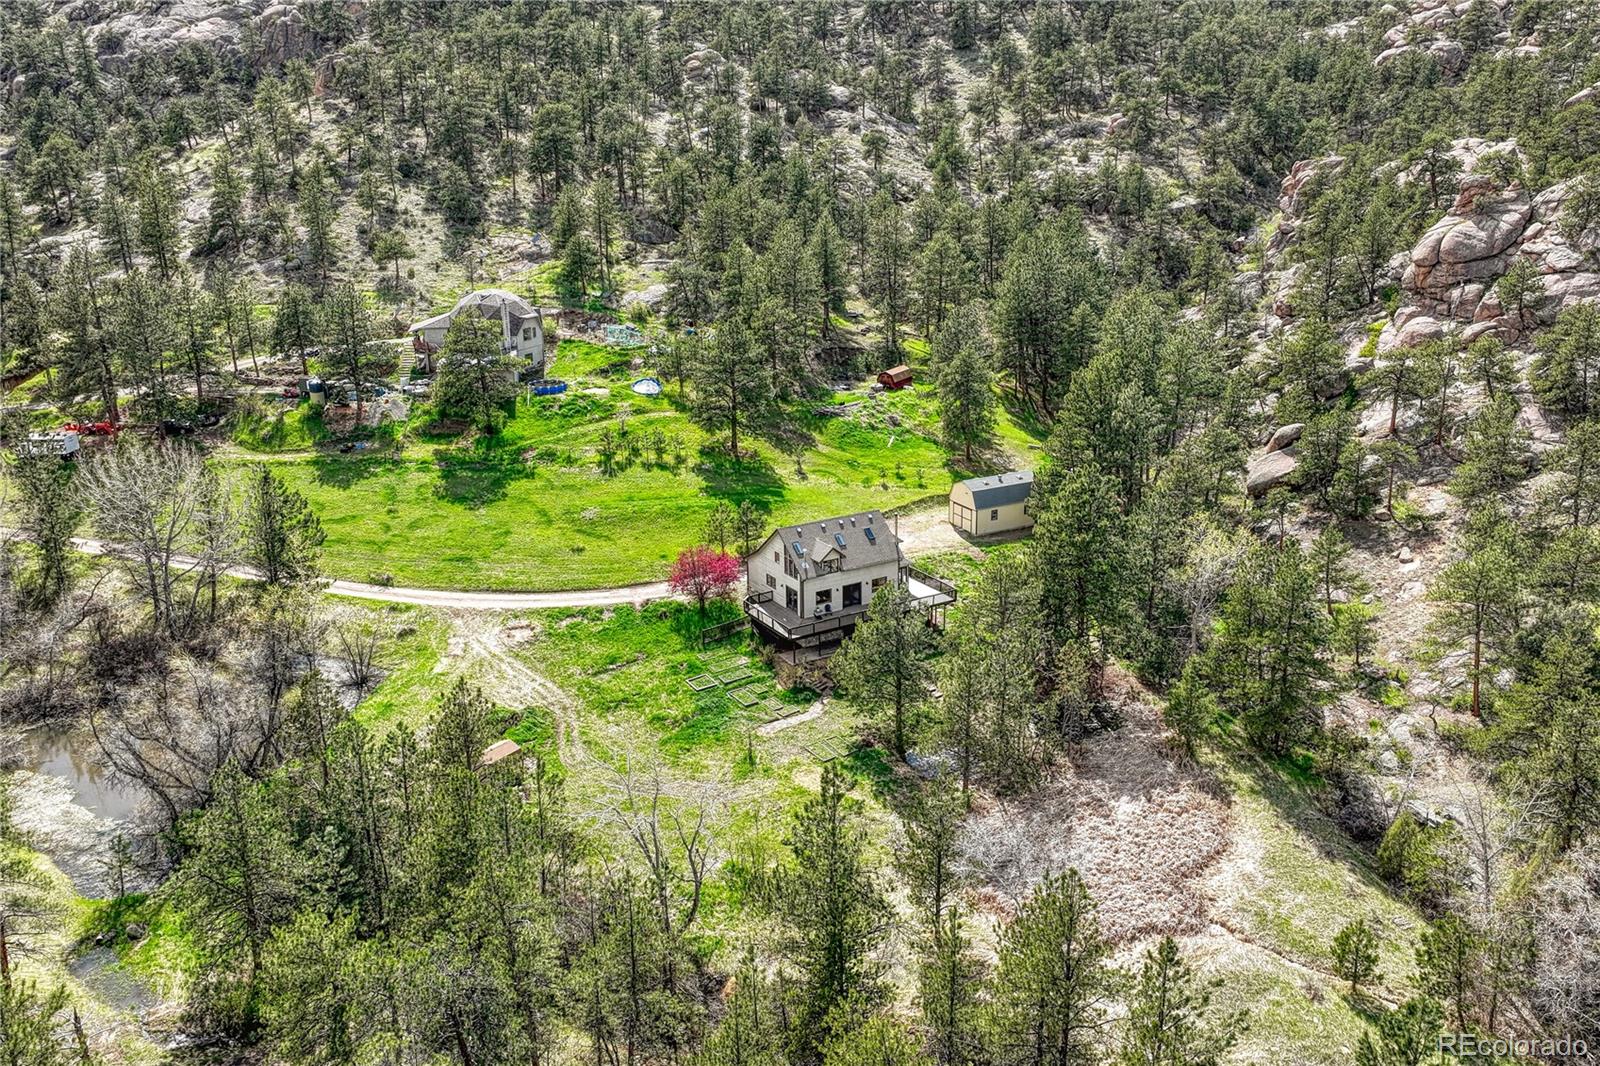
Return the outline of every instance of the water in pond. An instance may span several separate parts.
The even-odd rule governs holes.
[[[80,806],[104,819],[122,821],[133,817],[141,797],[137,791],[114,783],[99,761],[97,744],[87,730],[42,726],[27,732],[23,744],[23,767],[36,773],[59,778],[71,786],[74,801]]]
[[[12,821],[40,850],[51,858],[83,896],[100,899],[115,894],[109,863],[117,837],[129,834],[130,824],[137,815],[140,797],[137,791],[116,786],[97,762],[98,748],[88,731],[39,728],[22,737],[20,769],[12,775],[10,793]],[[142,876],[126,880],[130,888],[146,888]]]

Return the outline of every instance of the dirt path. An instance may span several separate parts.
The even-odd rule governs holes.
[[[550,608],[639,604],[673,595],[667,582],[661,581],[608,588],[549,592],[513,592],[471,591],[387,586],[337,579],[325,583],[325,591],[331,594],[374,601],[411,604],[463,610],[502,610],[509,611]],[[76,537],[72,542],[78,550],[90,555],[111,556],[123,554],[117,546],[94,538]],[[238,566],[227,569],[228,576],[246,580],[260,580],[260,574],[249,567]],[[173,561],[180,565],[191,565],[194,559],[177,555]]]
[[[326,593],[365,600],[463,610],[504,611],[631,604],[637,605],[674,596],[667,581],[660,581],[605,588],[541,592],[478,591],[390,586],[337,579],[325,583]],[[943,508],[932,507],[897,518],[903,549],[908,556],[967,547],[968,543],[948,524]],[[72,544],[85,554],[105,556],[121,554],[119,546],[91,537],[75,537]],[[248,566],[229,567],[227,575],[244,580],[256,580],[261,576]],[[193,559],[178,556],[175,561],[182,565],[193,564]]]
[[[463,591],[385,586],[335,579],[324,590],[331,594],[369,600],[469,610],[522,610],[551,608],[637,604],[673,596],[668,583],[663,581],[609,588],[560,592],[515,592]]]
[[[557,749],[564,765],[574,768],[589,758],[576,725],[580,707],[570,695],[515,654],[513,643],[517,636],[507,631],[500,619],[470,610],[452,612],[452,644],[459,650],[456,668],[474,680],[498,704],[510,707],[539,707],[551,713]]]

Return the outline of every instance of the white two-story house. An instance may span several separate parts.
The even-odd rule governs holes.
[[[892,524],[878,512],[865,512],[777,528],[747,560],[747,590],[745,607],[753,622],[771,639],[812,648],[842,638],[865,611],[877,591],[890,584],[908,584],[915,607],[931,611],[955,601],[954,587],[913,567],[906,561]]]
[[[435,371],[434,358],[442,346],[451,323],[458,314],[473,314],[501,324],[502,352],[526,364],[518,367],[525,377],[536,378],[543,375],[545,363],[545,335],[541,310],[522,298],[502,289],[484,289],[467,293],[448,311],[413,324],[409,329],[417,357],[417,365],[427,373]]]

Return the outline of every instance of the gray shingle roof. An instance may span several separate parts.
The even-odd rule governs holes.
[[[972,491],[975,508],[993,508],[1021,502],[1029,498],[1034,478],[1033,471],[1010,471],[1002,474],[970,479],[960,483]]]
[[[782,541],[784,551],[802,567],[802,572],[808,576],[816,572],[811,563],[831,549],[843,555],[842,570],[852,570],[896,561],[900,559],[899,540],[893,530],[893,524],[879,512],[869,511],[781,527],[773,534]],[[844,539],[843,548],[838,545],[838,538]]]

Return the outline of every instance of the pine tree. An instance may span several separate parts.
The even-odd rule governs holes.
[[[401,292],[400,261],[413,257],[413,250],[403,231],[391,229],[379,233],[373,242],[372,257],[379,264],[388,263],[392,265],[392,285],[397,300]]]
[[[897,857],[897,865],[927,935],[936,939],[943,934],[945,911],[953,906],[952,897],[959,883],[956,869],[962,825],[966,810],[965,796],[934,782],[919,791],[905,803],[899,814],[905,842]]]
[[[880,731],[887,734],[892,752],[903,762],[917,731],[918,721],[933,675],[928,660],[935,644],[922,614],[912,606],[910,592],[903,583],[890,582],[874,595],[864,618],[830,663],[830,671],[850,703],[869,714]]]
[[[1422,1066],[1439,1054],[1441,1014],[1438,1004],[1424,997],[1414,997],[1378,1019],[1376,1034],[1364,1033],[1355,1053],[1355,1066]]]
[[[1545,295],[1545,288],[1537,266],[1532,259],[1520,256],[1515,258],[1505,272],[1494,285],[1494,293],[1501,306],[1509,312],[1514,312],[1520,326],[1526,327],[1529,313],[1542,305]]]
[[[1413,348],[1399,347],[1392,350],[1370,371],[1358,381],[1358,388],[1375,390],[1379,398],[1386,398],[1389,402],[1389,421],[1388,432],[1391,437],[1398,435],[1398,416],[1401,405],[1416,397],[1418,385]]]
[[[293,354],[298,357],[302,375],[308,374],[307,353],[317,345],[322,334],[322,325],[319,310],[306,288],[291,282],[282,289],[272,327],[272,347],[279,354]]]
[[[1251,741],[1274,755],[1285,753],[1317,732],[1317,708],[1326,695],[1323,684],[1331,674],[1325,659],[1331,625],[1319,597],[1316,578],[1297,542],[1290,539],[1277,546],[1258,545],[1244,557],[1223,603],[1216,642],[1204,653],[1203,673],[1224,708],[1241,717]]]
[[[954,754],[963,795],[968,794],[974,772],[980,760],[986,706],[982,662],[983,647],[967,627],[956,625],[946,639],[946,653],[937,664],[941,692],[939,711],[938,740]]]
[[[1115,612],[1114,594],[1122,566],[1123,528],[1114,484],[1090,462],[1081,462],[1074,468],[1057,468],[1043,485],[1036,487],[1036,521],[1032,556],[1042,578],[1045,623],[1058,641],[1088,641],[1095,621],[1110,618]]]
[[[476,315],[462,314],[453,319],[440,350],[435,394],[440,410],[449,416],[465,419],[482,433],[491,434],[497,432],[505,417],[505,406],[515,400],[518,388],[515,378],[516,360],[503,351],[501,329],[497,323]]]
[[[218,773],[211,786],[211,802],[187,822],[182,833],[191,853],[179,881],[179,894],[194,917],[197,943],[212,973],[239,972],[242,998],[234,1008],[238,1022],[248,1024],[255,1019],[263,957],[275,926],[291,917],[308,872],[303,854],[295,847],[283,812],[269,799],[263,786],[247,778],[235,763],[228,764]]]
[[[1600,521],[1600,420],[1589,420],[1572,426],[1567,432],[1565,442],[1546,459],[1546,466],[1557,475],[1548,493],[1556,507],[1565,512],[1565,520],[1570,527],[1588,526]]]
[[[304,583],[315,578],[317,557],[325,536],[318,518],[303,495],[287,486],[264,464],[258,464],[248,477],[245,498],[243,547],[246,560],[268,585]]]
[[[888,912],[865,857],[866,837],[840,772],[830,764],[824,767],[819,795],[806,803],[795,815],[787,840],[794,857],[784,881],[783,894],[789,927],[785,953],[801,974],[801,1001],[794,1031],[803,1056],[813,1052],[826,1031],[826,1022],[836,1007],[855,998],[869,1000],[876,996],[880,967],[873,954],[883,935]]]
[[[1519,410],[1515,399],[1505,393],[1500,398],[1475,413],[1468,423],[1463,458],[1450,484],[1451,491],[1470,507],[1477,507],[1493,501],[1504,499],[1527,472],[1529,463],[1527,432],[1519,423]]]
[[[1396,438],[1388,438],[1376,442],[1369,453],[1377,459],[1375,470],[1382,477],[1384,506],[1387,514],[1391,519],[1395,517],[1395,504],[1397,488],[1404,499],[1404,481],[1417,467],[1418,457],[1416,449]]]
[[[1369,920],[1359,918],[1343,926],[1333,939],[1331,950],[1334,973],[1341,979],[1349,982],[1350,994],[1354,996],[1362,985],[1378,980],[1379,944],[1377,934]]]
[[[1496,400],[1502,394],[1515,388],[1520,379],[1514,358],[1497,337],[1487,334],[1474,340],[1466,349],[1464,363],[1465,371],[1483,386],[1490,400]]]
[[[30,220],[15,186],[9,177],[0,175],[0,254],[0,277],[13,278],[21,272],[21,254],[34,242],[35,228]]]
[[[1147,952],[1134,984],[1118,1060],[1120,1066],[1217,1066],[1232,1048],[1244,1026],[1244,1012],[1221,1013],[1212,1008],[1211,997],[1222,984],[1221,980],[1201,981],[1183,960],[1174,940],[1169,935]]]
[[[170,176],[155,164],[146,164],[137,174],[135,187],[137,198],[137,235],[139,244],[147,258],[153,262],[162,281],[168,280],[177,268],[179,253],[179,208],[176,195],[176,185]]]
[[[773,391],[770,368],[750,339],[748,332],[737,320],[722,322],[710,343],[699,347],[697,363],[690,369],[694,392],[691,409],[695,421],[709,432],[716,433],[726,430],[730,436],[730,451],[736,462],[740,461],[739,433],[760,424],[772,403]]]
[[[338,212],[335,196],[335,181],[322,160],[317,159],[307,168],[301,179],[297,206],[304,235],[306,264],[317,276],[319,294],[327,291],[330,273],[338,258],[339,242],[334,230]]]
[[[207,210],[208,215],[206,246],[215,246],[220,236],[222,248],[231,256],[239,253],[242,241],[244,185],[233,165],[231,154],[225,149],[218,152],[213,162],[211,173],[212,188]]]
[[[348,379],[356,394],[356,423],[361,424],[366,391],[374,373],[377,358],[369,348],[373,329],[371,316],[360,293],[351,282],[346,282],[333,289],[319,317],[325,341],[322,359],[328,366]]]
[[[1450,644],[1466,638],[1471,646],[1471,712],[1482,717],[1482,681],[1497,653],[1506,647],[1521,623],[1522,585],[1517,546],[1503,519],[1494,512],[1480,512],[1468,529],[1463,557],[1447,567],[1428,590],[1429,599],[1439,605],[1431,622],[1439,638]]]
[[[969,288],[967,263],[955,239],[942,228],[921,250],[915,265],[913,286],[915,290],[920,332],[930,338],[944,327],[947,314],[964,301]]]
[[[844,311],[848,280],[846,253],[841,236],[830,212],[825,211],[814,228],[808,248],[809,257],[813,263],[818,285],[817,294],[822,335],[826,336],[832,334],[831,317]]]
[[[861,1019],[836,1020],[831,1028],[834,1034],[823,1049],[823,1066],[925,1066],[928,1060],[918,1042],[896,1019],[883,1016],[869,1016]]]
[[[968,464],[972,463],[974,446],[987,446],[993,439],[997,407],[992,366],[993,349],[987,338],[981,313],[974,305],[953,310],[947,322],[934,336],[931,355],[935,366],[939,391],[941,431],[945,446],[952,450],[959,448]]]
[[[1179,737],[1188,756],[1193,759],[1197,740],[1206,734],[1216,721],[1220,710],[1216,699],[1207,688],[1198,668],[1199,660],[1191,657],[1177,681],[1169,691],[1162,717],[1163,723]]]
[[[887,192],[880,192],[873,201],[869,226],[867,264],[862,288],[878,309],[883,321],[884,344],[891,356],[898,357],[900,350],[899,329],[906,315],[910,295],[909,262],[909,239],[902,210]]]
[[[51,606],[69,587],[73,536],[82,518],[82,505],[72,488],[70,467],[53,454],[29,457],[19,456],[11,471],[21,489],[17,518],[33,547],[34,567],[30,597],[36,606]]]
[[[986,968],[973,951],[958,906],[951,905],[937,936],[930,938],[918,972],[918,997],[929,1044],[935,1059],[942,1066],[964,1066],[979,1059],[982,1021],[979,995]]]
[[[168,356],[174,340],[166,286],[143,270],[135,270],[117,282],[112,303],[113,338],[121,371],[139,393],[157,423],[171,416],[175,406],[168,374]]]
[[[1600,412],[1600,312],[1591,303],[1576,303],[1558,314],[1554,327],[1538,338],[1539,353],[1534,363],[1530,380],[1535,395],[1541,403],[1555,408],[1576,419],[1583,419]]]
[[[1545,644],[1528,680],[1517,683],[1497,706],[1496,720],[1475,743],[1498,759],[1497,774],[1526,803],[1536,822],[1547,830],[1557,849],[1565,851],[1600,824],[1600,701],[1593,684],[1595,657],[1592,633],[1581,631],[1559,633]]]
[[[1002,934],[986,1024],[987,1044],[994,1061],[1002,1066],[1075,1066],[1096,1061],[1108,1022],[1106,1008],[1115,986],[1108,943],[1102,938],[1089,894],[1075,869],[1046,878],[1037,886]]]
[[[1456,1032],[1466,1032],[1478,995],[1478,985],[1484,964],[1482,936],[1465,920],[1458,915],[1446,914],[1423,929],[1416,948],[1418,983],[1425,993],[1452,1006]]]
[[[1350,548],[1343,535],[1336,526],[1330,524],[1324,527],[1312,541],[1307,551],[1308,562],[1315,569],[1325,608],[1330,618],[1334,613],[1334,591],[1359,592],[1359,578],[1349,565]]]
[[[133,268],[133,255],[136,247],[135,228],[131,212],[121,190],[108,181],[106,188],[102,192],[96,218],[96,228],[104,245],[109,249],[108,254],[114,253],[124,272],[130,272]],[[3,208],[3,189],[0,189],[0,208]]]

